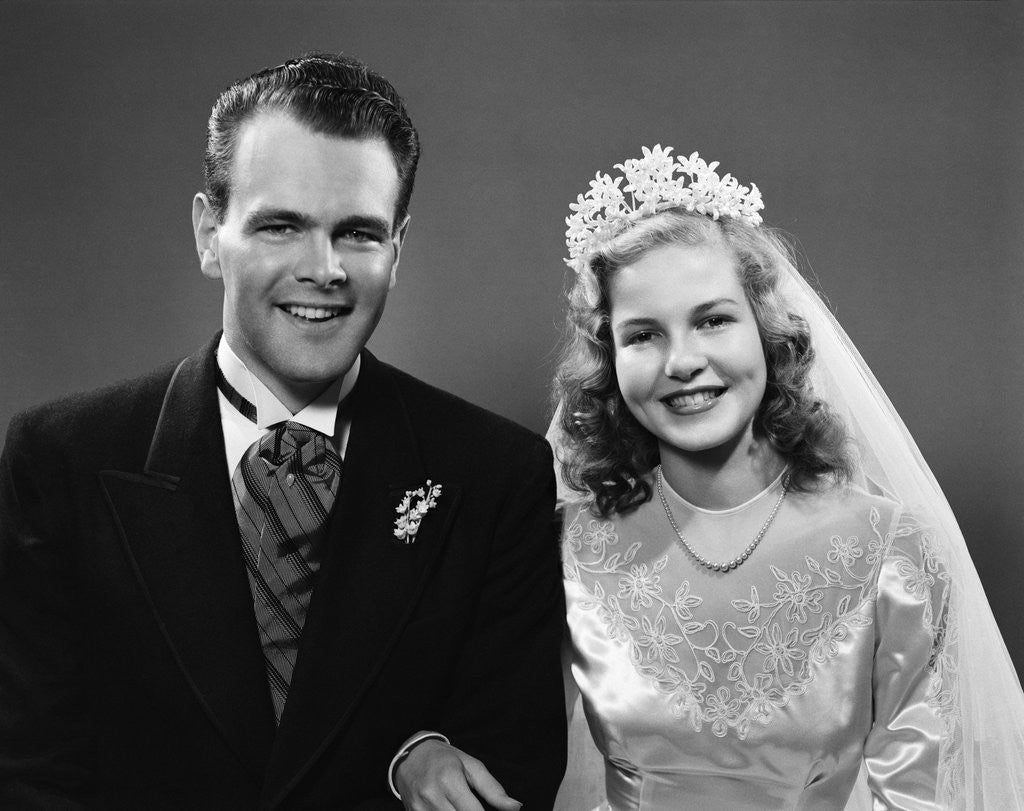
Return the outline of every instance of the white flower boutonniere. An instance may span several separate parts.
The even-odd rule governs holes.
[[[436,506],[436,499],[441,495],[442,484],[434,484],[428,479],[425,486],[414,490],[406,491],[404,498],[396,508],[399,517],[395,521],[394,537],[408,544],[413,543],[423,518],[430,509]]]

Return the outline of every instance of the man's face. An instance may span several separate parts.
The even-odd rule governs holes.
[[[231,172],[229,201],[223,222],[217,223],[205,195],[197,195],[192,211],[203,274],[223,280],[225,292],[223,312],[224,336],[233,350],[285,405],[297,411],[352,365],[380,319],[388,292],[394,285],[405,225],[392,226],[400,183],[389,146],[384,140],[359,140],[319,134],[284,112],[259,113],[240,127]]]

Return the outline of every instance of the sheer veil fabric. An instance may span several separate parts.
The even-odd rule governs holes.
[[[951,589],[945,642],[938,668],[941,678],[948,735],[938,774],[937,797],[947,808],[980,809],[1024,808],[1024,695],[962,535],[944,494],[894,407],[841,326],[803,278],[791,273],[786,276],[782,294],[809,323],[816,359],[812,374],[816,391],[842,414],[860,453],[861,486],[879,488],[932,528],[935,552],[945,564]]]
[[[942,641],[934,667],[933,691],[946,729],[935,788],[935,804],[947,809],[1024,809],[1024,695],[962,535],[947,500],[894,407],[838,322],[808,283],[795,272],[786,272],[779,289],[792,310],[808,321],[815,357],[811,378],[816,392],[842,416],[858,450],[859,466],[854,484],[895,500],[931,529],[925,538],[949,575],[949,594]],[[600,767],[580,717],[582,713],[567,667],[567,700],[575,709],[571,727],[576,737],[570,746],[570,769],[559,809],[586,808],[600,779],[593,772]],[[863,771],[846,809],[872,808],[872,802]],[[556,414],[547,433],[557,459],[562,442]],[[580,498],[559,476],[560,503]],[[568,794],[586,789],[587,797],[577,800]]]

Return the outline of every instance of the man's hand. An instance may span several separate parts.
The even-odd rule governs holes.
[[[395,770],[395,782],[407,811],[484,811],[479,798],[501,811],[518,811],[522,804],[507,796],[503,788],[479,760],[440,740],[428,739],[416,745]]]

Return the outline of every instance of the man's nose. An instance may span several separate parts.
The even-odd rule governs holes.
[[[297,270],[297,278],[301,281],[310,281],[321,287],[328,287],[343,284],[347,279],[347,274],[344,268],[343,253],[338,249],[333,240],[326,238],[314,240],[307,255],[303,257],[301,265]]]

